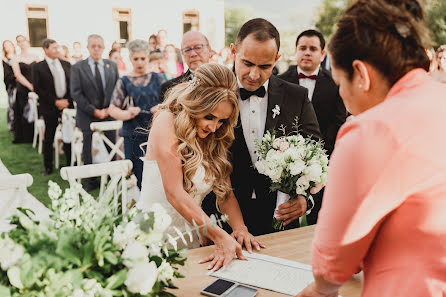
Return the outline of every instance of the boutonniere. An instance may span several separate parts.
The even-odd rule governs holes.
[[[110,65],[108,64],[106,64],[106,68],[110,68]]]
[[[272,110],[273,114],[272,117],[275,118],[276,116],[280,115],[280,107],[279,105],[275,105],[275,106]]]

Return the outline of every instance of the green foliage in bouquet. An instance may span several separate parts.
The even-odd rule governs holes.
[[[20,213],[11,218],[11,224],[16,227],[8,233],[0,235],[0,297],[103,297],[122,296],[126,297],[147,296],[175,296],[167,292],[165,288],[174,288],[173,279],[182,277],[177,268],[185,264],[186,258],[183,250],[176,250],[177,239],[185,240],[183,234],[177,229],[178,237],[165,236],[165,232],[171,222],[171,218],[161,206],[156,204],[147,212],[133,208],[124,215],[118,215],[120,206],[113,201],[112,187],[109,186],[103,198],[97,201],[90,196],[81,196],[79,187],[67,189],[63,195],[58,185],[50,181],[49,195],[52,201],[52,215],[50,220],[38,222],[33,220],[29,210],[20,209]],[[168,242],[174,245],[174,249],[166,247]],[[187,232],[192,240],[191,230],[188,226]],[[194,224],[197,233],[199,227]]]

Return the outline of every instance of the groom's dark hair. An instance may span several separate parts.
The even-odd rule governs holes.
[[[261,42],[273,39],[275,40],[277,47],[278,52],[280,48],[280,35],[278,31],[274,25],[268,21],[262,18],[256,18],[248,21],[243,25],[238,33],[235,45],[238,47],[241,43],[248,35],[253,34],[254,39]]]

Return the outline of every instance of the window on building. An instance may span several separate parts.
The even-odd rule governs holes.
[[[188,10],[184,12],[183,13],[183,34],[189,31],[199,31],[199,14],[197,10]]]
[[[48,8],[45,6],[27,6],[26,9],[27,22],[29,39],[31,47],[41,47],[44,39],[48,38]]]
[[[117,41],[121,43],[124,46],[132,37],[132,30],[131,13],[131,9],[114,8],[113,11],[113,18],[115,25],[116,30],[115,34],[117,38]]]

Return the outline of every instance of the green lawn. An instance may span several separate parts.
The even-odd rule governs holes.
[[[12,144],[13,135],[7,130],[6,109],[0,109],[0,158],[4,164],[12,174],[28,173],[32,175],[34,181],[32,186],[27,189],[32,195],[46,205],[49,203],[49,198],[47,194],[48,186],[48,181],[51,180],[58,183],[62,189],[68,187],[68,183],[61,178],[58,170],[54,170],[53,174],[44,177],[41,174],[43,170],[43,155],[38,155],[37,148],[33,148],[31,144]],[[60,164],[65,166],[65,156],[61,155],[60,158]]]

